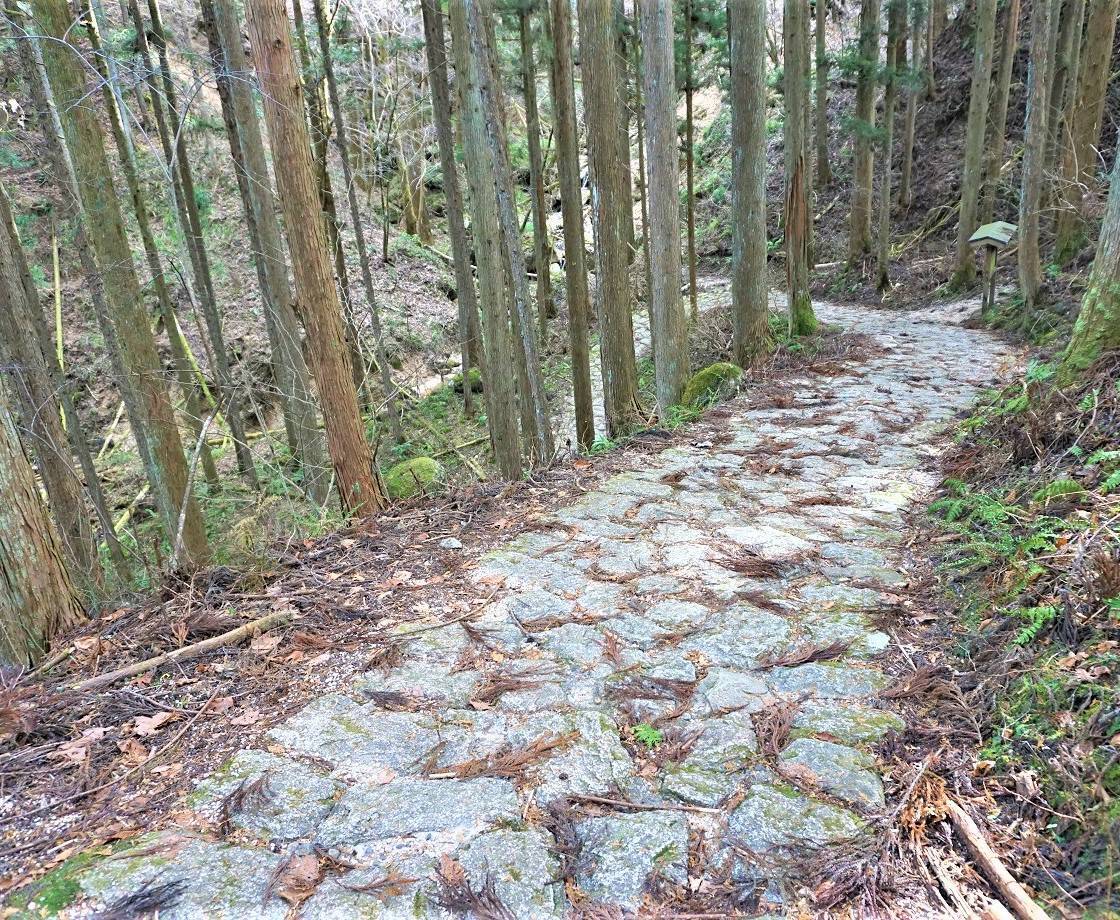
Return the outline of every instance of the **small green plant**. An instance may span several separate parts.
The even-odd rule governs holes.
[[[662,731],[647,723],[641,723],[633,727],[633,732],[635,739],[646,746],[647,748],[652,749],[664,741],[664,735]]]
[[[1053,606],[1033,606],[1035,607],[1020,608],[1014,613],[1027,624],[1016,634],[1014,641],[1016,645],[1027,645],[1034,641],[1039,635],[1057,616],[1058,608]]]
[[[597,435],[588,452],[592,455],[600,455],[614,450],[617,444],[614,440],[604,435]]]

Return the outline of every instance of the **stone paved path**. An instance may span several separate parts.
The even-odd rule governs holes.
[[[249,795],[233,817],[238,844],[162,832],[137,844],[138,853],[102,862],[80,878],[84,893],[109,901],[151,882],[190,879],[167,918],[284,918],[289,906],[266,892],[285,855],[321,850],[357,868],[326,878],[297,912],[305,920],[443,917],[432,876],[441,853],[453,856],[478,888],[489,874],[503,903],[516,918],[564,917],[571,897],[635,910],[659,883],[699,885],[699,875],[728,868],[746,896],[755,891],[776,915],[788,901],[800,845],[824,846],[857,833],[885,800],[870,745],[901,722],[875,698],[887,680],[876,657],[890,642],[875,626],[875,613],[898,582],[903,513],[935,483],[936,432],[993,377],[1005,351],[985,334],[903,315],[830,307],[823,318],[872,335],[885,352],[836,376],[808,375],[793,382],[797,397],[787,409],[752,409],[733,401],[723,443],[668,448],[554,515],[545,529],[520,537],[479,562],[480,591],[503,585],[470,634],[460,623],[420,634],[390,671],[364,674],[344,693],[323,696],[271,731],[267,750],[243,751],[192,795],[190,806],[210,816],[237,785],[267,775],[267,795]],[[757,716],[794,700],[791,739],[775,757],[763,757],[755,733]],[[457,779],[456,765],[488,762],[490,773],[540,739],[564,741],[511,779],[491,774]],[[578,806],[558,843],[545,819],[552,804],[583,795],[645,803],[649,810]],[[777,655],[837,641],[852,643],[841,659],[772,667]],[[657,725],[664,739],[649,752],[631,730],[642,723]],[[575,887],[560,885],[561,850],[574,855]],[[688,859],[701,837],[712,850],[699,868]],[[385,886],[390,869],[406,880]]]

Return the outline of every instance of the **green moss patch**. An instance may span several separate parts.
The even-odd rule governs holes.
[[[743,373],[739,367],[728,362],[716,362],[696,372],[686,384],[682,398],[682,406],[698,406],[709,405],[734,392]]]
[[[445,469],[439,462],[430,457],[418,457],[394,465],[384,475],[384,481],[387,493],[391,499],[398,500],[409,498],[419,494],[430,494],[440,490],[445,480]]]

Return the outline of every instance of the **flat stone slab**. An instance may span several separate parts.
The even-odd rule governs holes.
[[[779,762],[783,770],[794,768],[798,779],[808,779],[825,792],[858,806],[881,807],[884,801],[883,783],[874,769],[874,759],[865,752],[840,744],[812,738],[799,738],[792,741],[779,757]]]
[[[857,836],[863,829],[863,823],[851,812],[814,799],[785,784],[753,785],[742,804],[729,816],[728,835],[731,840],[761,855],[776,849],[803,846],[819,847]]]
[[[617,905],[635,911],[640,904],[651,876],[658,874],[670,881],[680,883],[686,879],[688,846],[688,826],[682,815],[670,813],[643,812],[627,815],[591,818],[578,824],[577,831],[587,868],[576,877],[580,891],[594,900]]]

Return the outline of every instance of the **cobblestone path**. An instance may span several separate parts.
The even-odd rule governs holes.
[[[740,400],[725,407],[726,438],[646,455],[644,467],[616,477],[477,564],[480,595],[498,590],[479,620],[426,632],[409,641],[392,669],[364,674],[346,692],[321,697],[271,731],[267,750],[245,750],[193,792],[189,806],[213,817],[224,797],[247,780],[231,844],[168,830],[144,838],[129,852],[94,865],[80,880],[84,893],[106,902],[153,884],[187,881],[166,918],[285,918],[290,909],[270,882],[287,855],[320,852],[354,868],[328,873],[293,915],[307,919],[444,917],[433,875],[443,854],[453,857],[478,892],[487,878],[510,917],[552,918],[601,902],[634,912],[660,889],[729,877],[746,902],[780,916],[796,884],[799,847],[825,847],[855,835],[885,802],[870,745],[902,722],[876,695],[888,683],[879,658],[891,641],[874,624],[900,574],[904,512],[934,485],[938,431],[996,373],[1006,352],[987,335],[912,316],[827,306],[822,318],[872,335],[883,352],[830,376],[810,374],[791,382],[796,397],[787,408],[750,409]],[[777,712],[793,719],[780,751],[764,751],[756,734]],[[796,664],[798,654],[840,642],[839,657]]]

